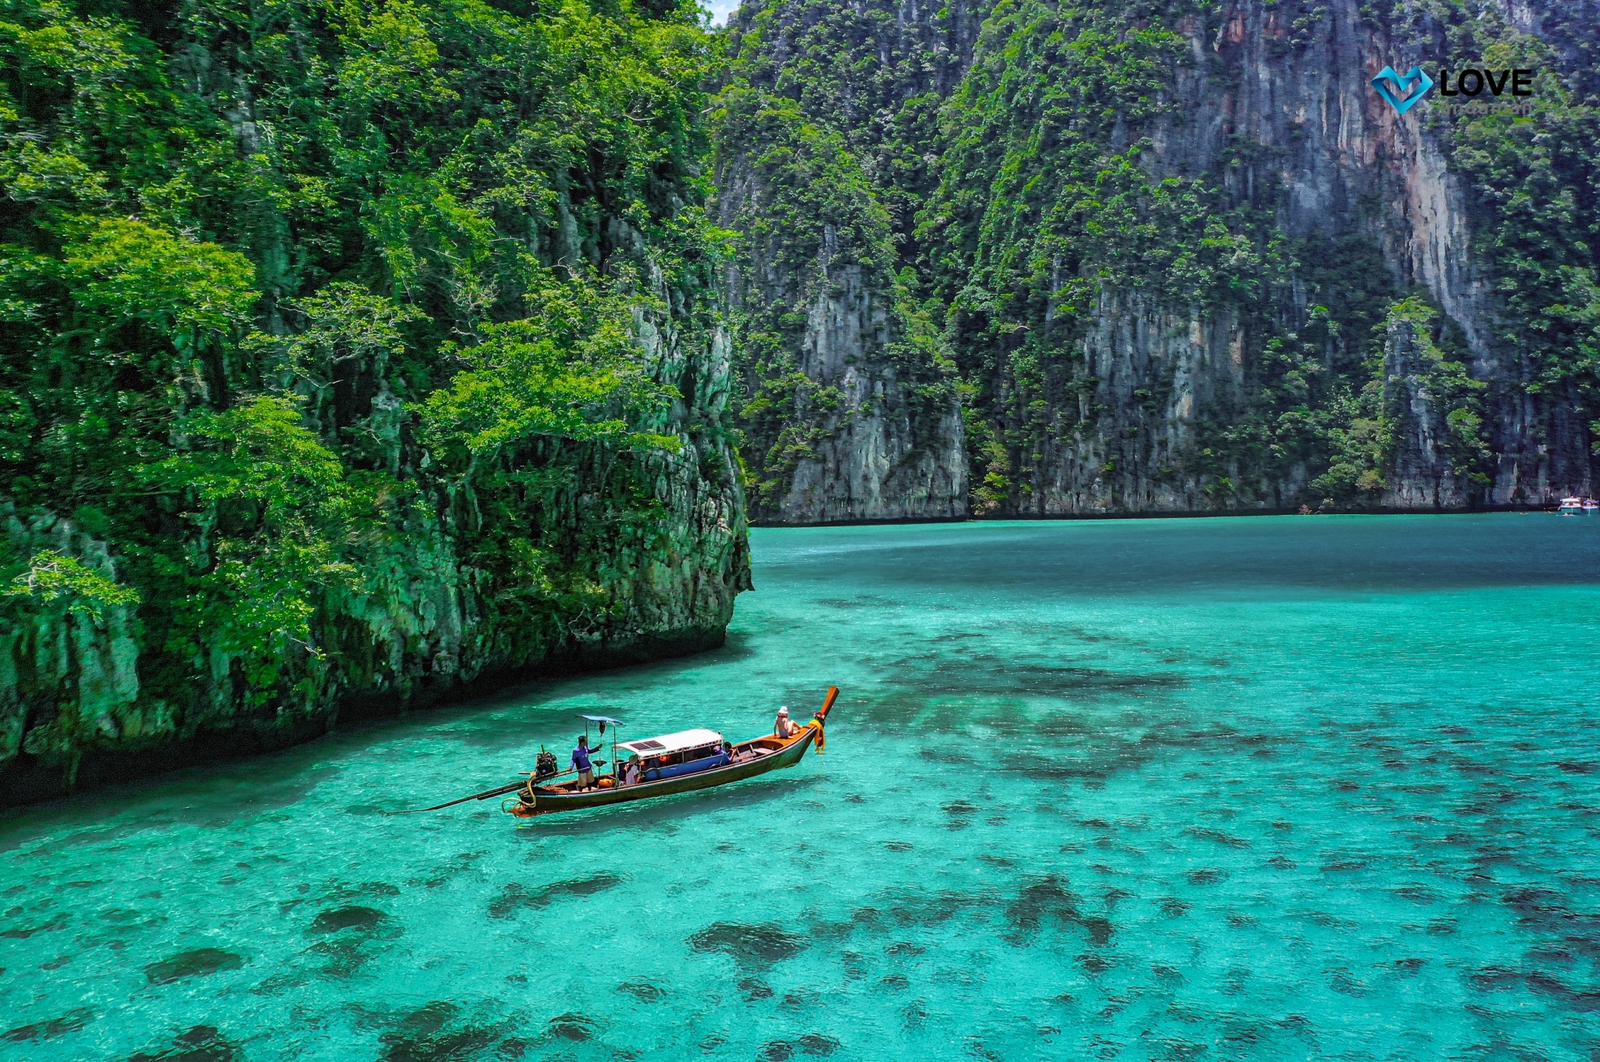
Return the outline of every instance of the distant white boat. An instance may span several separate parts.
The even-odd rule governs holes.
[[[1595,499],[1578,496],[1570,496],[1562,499],[1558,512],[1567,515],[1600,512],[1600,502]]]

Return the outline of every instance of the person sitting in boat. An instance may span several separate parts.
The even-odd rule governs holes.
[[[779,709],[775,725],[775,735],[780,738],[787,739],[792,737],[799,732],[800,728],[793,723],[789,716],[789,709],[784,706]]]
[[[623,777],[623,784],[626,786],[632,786],[638,784],[640,780],[640,765],[637,758],[628,761],[624,768]]]
[[[579,735],[578,744],[572,754],[572,765],[578,772],[577,784],[580,789],[586,789],[593,788],[595,784],[595,777],[586,735]]]

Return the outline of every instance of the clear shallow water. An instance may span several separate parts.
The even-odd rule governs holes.
[[[1600,653],[1600,519],[1508,516],[994,524],[762,531],[755,534],[757,592],[743,596],[727,649],[682,661],[545,685],[497,700],[360,729],[285,754],[5,816],[0,837],[0,1056],[42,1060],[195,1051],[252,1058],[973,1057],[1587,1058],[1600,1051],[1600,730],[1594,669]],[[785,773],[711,793],[518,827],[489,802],[400,819],[380,813],[472,792],[528,766],[540,739],[566,752],[576,711],[613,708],[635,736],[705,724],[738,739],[765,730],[777,704],[813,707],[830,681],[843,686],[826,754]]]

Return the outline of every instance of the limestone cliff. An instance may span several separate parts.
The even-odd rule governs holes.
[[[718,164],[719,221],[743,233],[742,247],[727,267],[726,286],[732,303],[745,399],[740,405],[752,512],[771,521],[809,523],[856,519],[948,518],[963,515],[967,490],[962,430],[953,363],[894,275],[887,217],[847,150],[762,95],[727,95],[718,134],[725,145]],[[731,146],[753,141],[765,146],[755,157]]]
[[[719,222],[743,234],[739,251],[728,267],[728,288],[736,316],[736,350],[746,389],[740,409],[753,515],[771,522],[952,518],[965,515],[969,486],[955,365],[934,323],[896,272],[896,240],[906,235],[915,211],[918,173],[926,184],[925,159],[890,156],[884,130],[925,125],[937,115],[930,102],[953,84],[976,29],[975,19],[948,11],[938,16],[911,3],[896,10],[813,3],[745,10],[732,31],[740,76],[723,91],[716,134]],[[847,68],[840,76],[798,77],[783,64],[787,57]]]
[[[241,20],[228,4],[192,3],[177,14],[127,5],[18,4],[0,29],[0,162],[8,192],[0,217],[0,805],[190,762],[287,744],[324,732],[341,719],[429,704],[480,681],[661,656],[719,644],[750,569],[730,403],[738,387],[702,182],[707,41],[692,7],[564,9],[559,19],[461,5],[284,9]]]
[[[894,219],[892,270],[958,364],[973,514],[1251,511],[1308,506],[1426,508],[1545,504],[1563,493],[1596,491],[1596,267],[1600,222],[1588,176],[1596,155],[1592,4],[1535,3],[1179,2],[1145,5],[1024,0],[934,8],[885,0],[841,7],[796,0],[749,4],[734,27],[736,81],[788,102],[802,120],[845,143]],[[1439,93],[1400,116],[1370,86],[1382,66],[1537,68],[1536,92],[1520,114],[1499,99],[1470,114]],[[1434,356],[1432,386],[1419,385],[1407,344],[1415,326]],[[740,157],[760,157],[769,141],[749,135],[736,142]],[[763,257],[782,263],[783,227]],[[881,361],[859,347],[851,351],[868,372]]]

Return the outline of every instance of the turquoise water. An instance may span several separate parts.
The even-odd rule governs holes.
[[[36,1059],[132,1056],[386,1058],[968,1058],[1587,1058],[1600,1051],[1600,651],[1600,520],[1536,515],[1419,518],[1279,518],[773,530],[755,533],[757,592],[743,596],[727,648],[687,660],[549,684],[496,700],[340,734],[291,752],[17,813],[0,832],[0,1057]],[[843,686],[825,753],[788,772],[710,793],[518,827],[488,802],[410,818],[383,814],[484,788],[529,765],[538,741],[570,746],[576,712],[601,708],[627,719],[629,737],[706,724],[736,739],[765,731],[778,704],[814,707],[829,682]]]

